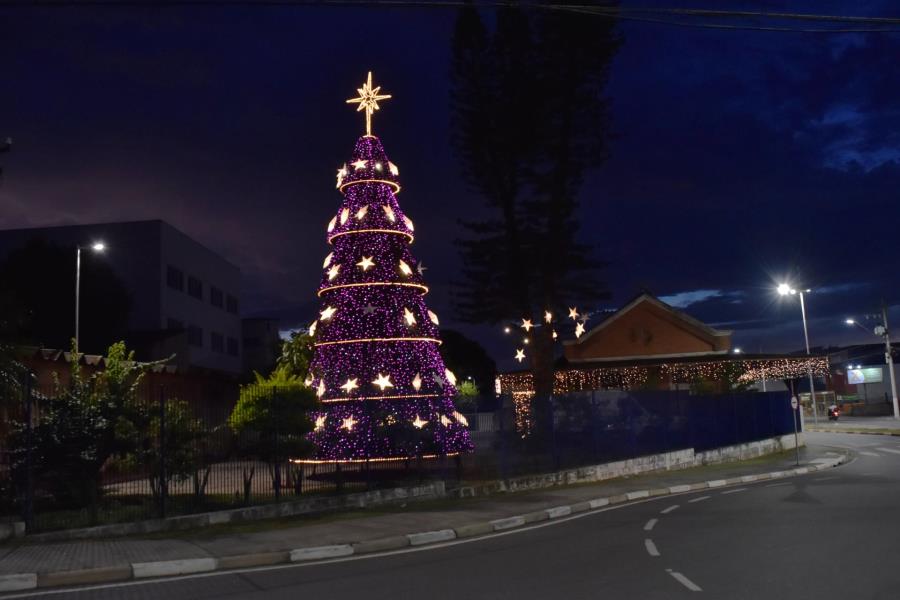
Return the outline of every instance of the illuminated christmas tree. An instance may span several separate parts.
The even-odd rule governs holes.
[[[389,160],[379,139],[371,134],[371,118],[380,101],[391,97],[372,87],[371,72],[356,98],[348,100],[366,114],[366,134],[357,141],[351,160],[338,170],[337,187],[344,195],[343,203],[327,226],[327,240],[332,247],[323,264],[324,272],[318,293],[321,303],[320,317],[310,326],[316,345],[308,383],[315,388],[324,408],[316,417],[312,438],[317,446],[317,460],[354,460],[451,455],[472,449],[464,417],[454,408],[455,376],[445,366],[439,352],[439,319],[426,305],[424,297],[428,290],[422,278],[424,267],[411,255],[410,246],[414,239],[414,223],[402,212],[396,197],[400,190],[397,166]]]

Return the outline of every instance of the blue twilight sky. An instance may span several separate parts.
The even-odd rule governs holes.
[[[340,203],[333,176],[362,131],[362,119],[345,104],[370,69],[392,98],[375,118],[375,127],[404,182],[401,204],[417,225],[415,253],[429,267],[430,305],[453,327],[448,287],[461,266],[451,241],[461,233],[456,219],[478,212],[481,201],[463,186],[448,138],[448,78],[453,9],[267,7],[119,8],[114,7],[0,8],[0,135],[15,138],[15,152],[3,158],[6,175],[0,186],[0,228],[161,217],[227,257],[244,271],[244,312],[282,317],[285,328],[310,321],[317,306],[314,293],[327,247],[323,229]],[[826,34],[717,30],[622,22],[623,46],[615,59],[608,91],[614,105],[611,159],[590,176],[582,192],[582,234],[611,265],[604,275],[614,296],[600,308],[618,307],[645,288],[708,323],[735,330],[735,342],[747,352],[794,350],[802,344],[798,306],[774,297],[773,282],[786,276],[815,291],[808,300],[813,345],[870,341],[862,331],[843,326],[843,318],[875,311],[881,298],[900,306],[896,195],[900,189],[900,33]],[[731,2],[728,7],[900,17],[892,2]],[[496,328],[464,326],[505,364],[512,353]],[[676,6],[663,0],[623,5]]]

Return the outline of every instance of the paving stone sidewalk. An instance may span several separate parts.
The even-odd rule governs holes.
[[[716,487],[731,479],[765,477],[774,471],[793,476],[796,467],[795,456],[792,452],[740,462],[635,476],[602,482],[455,500],[441,500],[410,505],[346,518],[323,519],[319,522],[279,522],[278,528],[267,528],[264,522],[227,529],[201,530],[173,533],[165,539],[155,537],[76,541],[59,543],[24,543],[0,545],[0,583],[28,575],[21,588],[9,587],[5,590],[138,578],[138,565],[147,565],[143,576],[165,575],[338,556],[348,547],[365,548],[357,553],[439,541],[431,534],[467,531],[471,534],[486,534],[506,526],[488,524],[507,519],[511,527],[526,522],[508,518],[520,515],[542,515],[542,519],[562,516],[570,512],[601,506],[595,499],[608,498],[614,503],[647,496],[646,490],[682,491],[688,487]],[[840,452],[818,446],[801,449],[800,467],[834,466],[840,458]],[[161,561],[185,561],[185,567],[156,572],[152,567]]]

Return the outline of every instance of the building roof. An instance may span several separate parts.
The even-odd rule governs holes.
[[[563,345],[577,345],[585,342],[598,332],[604,329],[624,315],[643,303],[649,303],[665,311],[675,318],[680,320],[690,328],[698,330],[711,337],[730,336],[733,332],[729,330],[718,330],[708,325],[680,310],[662,301],[648,293],[641,293],[620,309],[610,314],[587,332],[584,336],[576,340],[566,340]]]

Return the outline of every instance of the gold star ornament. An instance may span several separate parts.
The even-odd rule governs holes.
[[[526,332],[530,331],[530,329],[534,327],[532,321],[528,319],[523,318],[521,326]]]
[[[370,257],[363,257],[360,262],[356,263],[357,266],[361,267],[364,272],[373,266],[374,266],[373,257],[369,256]]]
[[[394,383],[391,383],[389,375],[385,376],[385,375],[379,373],[378,377],[372,383],[377,386],[383,391],[388,387],[394,387]]]
[[[520,363],[524,360],[525,356],[524,349],[518,349],[516,350],[515,359]]]
[[[344,390],[349,395],[354,389],[358,388],[358,383],[357,385],[358,378],[349,379],[349,377],[345,384],[341,385],[340,388]]]
[[[368,76],[366,81],[361,88],[357,88],[360,97],[348,99],[346,103],[354,103],[358,104],[357,112],[365,111],[366,117],[366,135],[371,137],[371,118],[375,111],[380,109],[378,101],[389,99],[392,96],[388,94],[380,94],[380,86],[373,87],[372,82],[372,73],[368,71]]]

